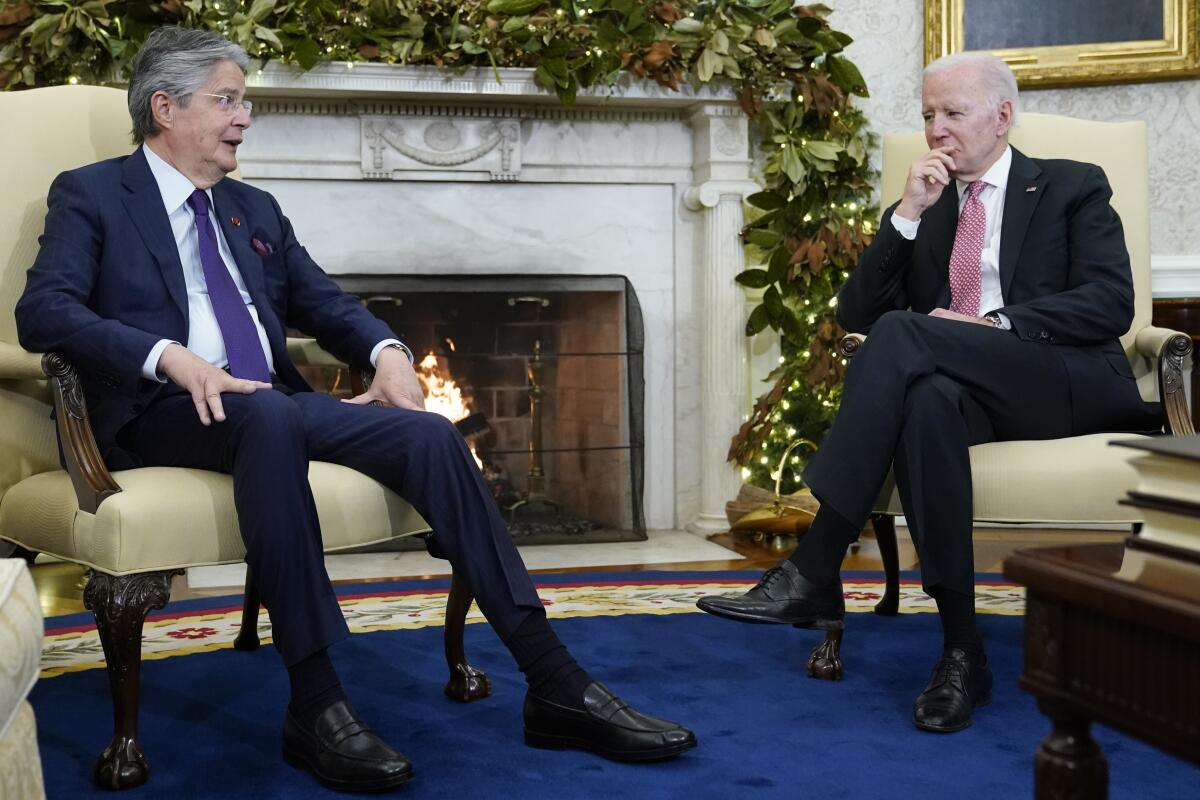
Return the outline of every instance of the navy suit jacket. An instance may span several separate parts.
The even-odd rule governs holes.
[[[1134,294],[1129,258],[1119,217],[1110,205],[1111,189],[1101,167],[1076,161],[1031,159],[1014,148],[1005,198],[999,257],[1000,282],[1005,306],[998,310],[1010,318],[1015,336],[1054,347],[1064,364],[1070,385],[1076,430],[1129,429],[1131,413],[1142,424],[1153,409],[1128,407],[1129,393],[1121,378],[1133,383],[1132,370],[1118,339],[1128,331],[1134,315]],[[838,320],[846,330],[865,333],[884,312],[907,308],[920,313],[950,307],[949,263],[958,221],[959,196],[952,186],[947,188],[936,203],[923,214],[915,241],[903,238],[890,220],[898,202],[885,211],[877,235],[839,293]],[[1012,387],[1014,391],[1037,391],[1039,387]]]
[[[116,445],[116,432],[144,410],[165,385],[142,378],[141,369],[155,343],[164,338],[188,343],[188,305],[183,271],[161,194],[141,148],[129,156],[105,161],[60,174],[49,189],[47,215],[39,253],[28,273],[25,291],[15,309],[20,345],[33,352],[60,351],[78,368],[97,441],[111,468],[137,466],[137,459]],[[316,337],[320,345],[345,363],[366,368],[374,345],[396,334],[331,281],[301,246],[272,195],[228,177],[212,187],[214,211],[270,341],[277,380],[295,391],[312,391],[287,355],[287,326]],[[250,243],[255,238],[271,252],[261,256]]]

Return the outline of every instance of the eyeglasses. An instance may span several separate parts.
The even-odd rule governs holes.
[[[244,109],[248,116],[252,113],[253,103],[249,100],[243,100],[239,101],[235,100],[233,96],[226,94],[218,94],[198,92],[198,94],[217,98],[217,105],[220,110],[231,115],[235,114],[239,108]]]

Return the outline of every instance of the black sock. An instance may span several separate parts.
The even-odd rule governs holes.
[[[332,704],[346,697],[328,654],[328,649],[324,648],[287,668],[292,689],[289,709],[300,725],[307,729],[311,728],[317,717]]]
[[[984,656],[983,643],[976,626],[975,607],[975,599],[973,595],[968,595],[937,586],[931,593],[937,605],[944,635],[944,649],[960,648],[976,658]]]
[[[789,558],[803,576],[815,584],[824,585],[838,577],[848,547],[859,535],[862,526],[855,526],[828,506],[821,506],[807,531]]]
[[[531,692],[538,696],[555,703],[573,708],[583,709],[583,693],[593,679],[575,660],[554,632],[546,618],[544,610],[539,609],[530,613],[505,642],[525,676]]]

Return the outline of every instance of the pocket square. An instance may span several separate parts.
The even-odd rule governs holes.
[[[266,257],[274,252],[274,247],[268,242],[265,243],[257,238],[251,238],[251,244],[256,253],[262,257]]]

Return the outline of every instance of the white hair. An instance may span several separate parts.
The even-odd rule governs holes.
[[[986,100],[989,110],[996,111],[1002,101],[1007,100],[1012,104],[1011,126],[1015,126],[1017,122],[1019,97],[1016,79],[1009,65],[1000,58],[988,52],[961,52],[940,57],[926,66],[923,72],[923,78],[953,70],[963,66],[971,66],[978,70],[986,93]]]

